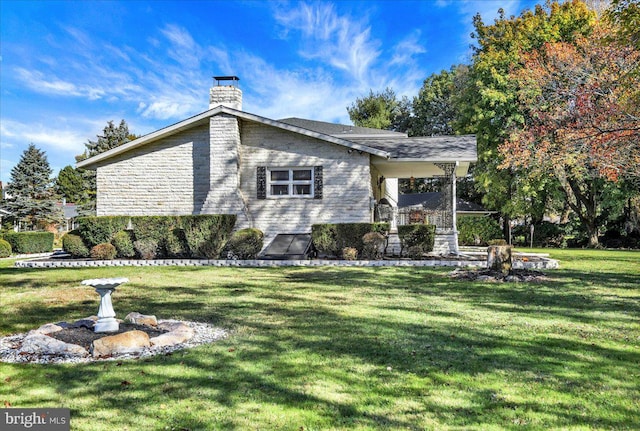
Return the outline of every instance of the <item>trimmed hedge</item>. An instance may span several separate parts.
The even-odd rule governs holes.
[[[341,224],[316,224],[312,226],[312,240],[315,247],[319,253],[339,257],[342,255],[342,250],[347,247],[354,248],[358,251],[358,255],[362,255],[364,247],[363,239],[364,235],[370,232],[376,232],[384,235],[388,233],[390,227],[389,223],[343,223]]]
[[[5,240],[4,239],[0,239],[0,258],[5,258],[11,256],[12,251],[11,244]]]
[[[13,253],[18,254],[47,253],[47,252],[53,252],[54,234],[50,232],[12,232],[4,234],[4,238],[11,246]]]
[[[234,232],[224,248],[223,257],[230,259],[255,259],[262,249],[264,236],[263,232],[258,229],[252,228],[246,228]]]
[[[133,243],[132,235],[129,231],[121,230],[123,231],[116,232],[113,236],[111,243],[115,248],[117,252],[117,257],[124,258],[129,258],[134,257],[136,253]]]
[[[457,219],[458,240],[460,245],[475,246],[484,246],[488,245],[489,241],[497,239],[503,239],[503,234],[497,221],[492,218],[484,216],[462,216]]]
[[[218,258],[233,229],[236,219],[236,215],[191,215],[187,216],[117,216],[83,217],[78,219],[78,232],[85,244],[90,248],[103,243],[114,243],[120,257],[131,257],[131,246],[141,258],[146,259],[173,257],[185,257],[214,259]],[[131,245],[126,241],[122,231],[130,235]],[[128,232],[129,222],[132,229]]]
[[[72,257],[85,258],[90,256],[90,250],[85,244],[81,237],[77,234],[78,230],[74,230],[69,232],[62,237],[62,247],[65,252],[69,253]]]
[[[401,254],[406,253],[409,257],[417,259],[421,258],[423,254],[433,251],[435,239],[436,225],[420,224],[411,224],[398,226],[398,234],[401,244]]]

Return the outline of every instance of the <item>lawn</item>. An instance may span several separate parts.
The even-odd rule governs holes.
[[[114,294],[114,306],[120,317],[133,310],[164,317],[209,322],[232,330],[231,336],[214,344],[137,361],[110,361],[87,364],[46,365],[0,364],[0,403],[17,407],[70,407],[73,430],[331,430],[428,429],[445,430],[560,429],[565,430],[640,429],[640,252],[553,250],[552,256],[561,260],[561,269],[548,272],[550,280],[536,284],[495,284],[455,281],[446,277],[447,269],[419,268],[310,268],[254,269],[196,267],[57,269],[15,269],[8,260],[0,263],[0,336],[25,331],[47,322],[80,318],[95,313],[98,303],[96,292],[79,284],[82,279],[121,276],[131,279]]]

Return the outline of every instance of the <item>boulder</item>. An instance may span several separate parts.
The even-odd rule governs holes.
[[[30,331],[30,333],[36,333],[44,335],[52,333],[57,332],[63,329],[63,326],[56,324],[51,323],[47,323],[34,330]]]
[[[130,312],[125,318],[125,322],[142,325],[152,326],[156,327],[158,323],[155,315],[146,315],[136,312]]]
[[[35,331],[31,331],[24,339],[20,351],[22,352],[34,354],[56,355],[77,356],[84,357],[89,355],[86,349],[78,345],[64,342]]]
[[[150,339],[151,344],[155,347],[165,347],[183,343],[193,338],[195,334],[195,330],[182,322],[172,321],[161,321],[158,325],[158,329],[170,331]]]
[[[192,330],[189,326],[184,323],[179,321],[169,320],[162,320],[157,324],[157,329],[170,332],[177,331],[188,331]]]
[[[134,330],[118,334],[101,338],[94,341],[92,347],[92,357],[99,357],[110,356],[115,354],[132,353],[136,353],[141,351],[145,348],[151,347],[148,334],[142,331]]]

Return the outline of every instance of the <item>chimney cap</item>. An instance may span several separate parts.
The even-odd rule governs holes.
[[[219,82],[224,81],[232,81],[232,85],[235,85],[236,82],[240,80],[239,79],[237,76],[214,76],[213,78],[216,82],[217,80],[217,85],[219,86],[222,84]]]

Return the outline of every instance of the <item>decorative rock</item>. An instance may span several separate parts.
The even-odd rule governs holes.
[[[136,324],[151,326],[157,326],[158,323],[155,315],[144,315],[140,313],[136,312],[130,312],[125,318],[125,322]]]
[[[36,354],[58,355],[77,356],[83,357],[88,356],[87,350],[78,345],[64,342],[43,334],[32,331],[22,340],[21,352]]]
[[[158,325],[158,329],[170,331],[150,339],[151,344],[155,347],[161,347],[170,346],[183,343],[194,337],[195,333],[194,329],[181,322],[173,321],[161,321]]]
[[[32,331],[29,333],[35,333],[44,335],[52,333],[57,332],[63,329],[63,327],[57,324],[49,323],[47,323]]]
[[[144,331],[134,330],[118,334],[104,337],[94,341],[92,347],[92,357],[98,357],[111,356],[111,355],[123,353],[137,353],[150,346],[149,336]]]
[[[192,329],[183,322],[170,320],[162,320],[158,322],[157,328],[161,330],[170,332],[179,331],[188,331]]]
[[[190,340],[195,335],[195,331],[192,329],[190,327],[188,331],[174,331],[162,334],[156,337],[150,338],[150,342],[152,346],[157,347],[161,347],[172,346],[178,344],[184,343]]]

